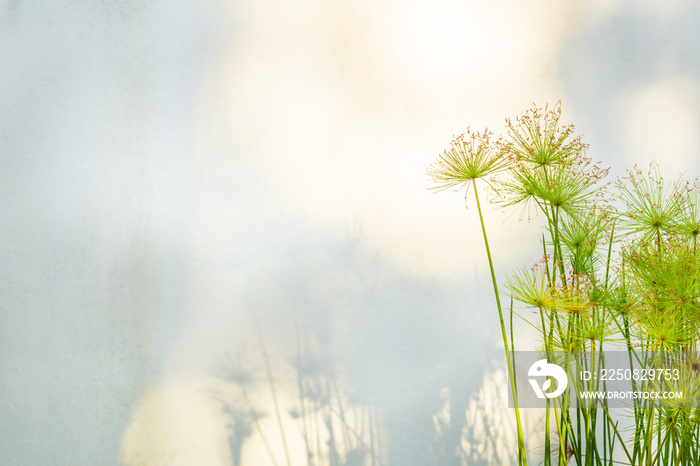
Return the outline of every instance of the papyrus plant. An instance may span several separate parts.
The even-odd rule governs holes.
[[[536,312],[536,320],[522,319],[536,326],[541,338],[530,349],[540,350],[550,359],[554,353],[567,355],[563,365],[574,367],[604,367],[603,349],[627,350],[630,362],[649,367],[670,363],[684,375],[679,381],[666,382],[667,387],[655,386],[658,382],[642,382],[634,389],[682,388],[687,395],[682,402],[660,403],[636,400],[630,404],[631,431],[620,428],[620,419],[613,417],[605,399],[582,403],[567,396],[546,402],[544,420],[544,465],[572,463],[586,465],[612,464],[669,465],[700,464],[700,408],[696,402],[700,389],[700,360],[696,354],[700,333],[700,185],[681,178],[667,184],[654,163],[647,173],[636,167],[614,184],[606,182],[607,172],[585,154],[588,148],[575,133],[572,125],[562,125],[560,104],[550,108],[532,108],[513,120],[506,120],[505,134],[497,139],[489,132],[468,131],[453,140],[449,149],[427,171],[437,190],[466,187],[465,197],[474,194],[494,291],[515,409],[519,465],[528,464],[528,449],[523,435],[513,359],[512,322],[509,339],[479,195],[485,188],[491,192],[490,200],[529,219],[535,215],[545,220],[541,242],[531,245],[543,254],[540,263],[514,272],[503,287],[510,297]]]

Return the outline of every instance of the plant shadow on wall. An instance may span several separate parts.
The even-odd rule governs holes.
[[[574,133],[573,126],[560,125],[560,103],[553,108],[533,108],[506,124],[507,135],[496,141],[488,130],[481,133],[469,130],[457,138],[428,172],[439,189],[466,187],[465,199],[473,192],[489,264],[510,383],[518,439],[517,464],[612,464],[657,465],[696,464],[700,454],[700,407],[698,403],[700,384],[697,343],[700,339],[700,258],[697,245],[700,232],[700,184],[680,178],[672,183],[665,182],[654,163],[646,173],[636,167],[613,186],[604,182],[607,172],[585,155],[587,147]],[[560,397],[541,399],[544,453],[534,459],[523,424],[517,381],[513,335],[513,299],[534,310],[534,319],[523,313],[523,321],[539,330],[541,339],[538,347],[541,357],[564,368],[575,384]],[[522,215],[542,214],[545,221],[541,243],[532,246],[542,251],[542,260],[530,269],[523,269],[509,278],[506,288],[511,297],[509,309],[504,309],[494,269],[479,193],[486,187],[492,195],[491,200]],[[642,374],[642,378],[630,377],[631,393],[684,393],[682,399],[658,401],[644,397],[631,397],[622,416],[613,416],[608,398],[585,399],[584,393],[604,391],[607,386],[599,379],[578,381],[575,374],[605,368],[605,349],[628,352],[628,374]],[[620,420],[630,418],[631,427],[623,431]]]
[[[511,424],[493,425],[490,407],[504,405],[501,387],[493,384],[483,391],[484,372],[497,353],[489,354],[488,331],[475,334],[474,317],[465,310],[463,284],[438,285],[392,272],[379,259],[355,245],[345,261],[338,261],[334,243],[314,242],[329,258],[300,257],[278,271],[260,270],[261,274],[276,281],[274,294],[267,289],[248,295],[250,339],[221,360],[211,372],[227,384],[227,390],[210,391],[229,419],[229,445],[234,465],[269,465],[349,466],[503,464],[503,440],[512,429]],[[473,303],[472,310],[484,308]],[[280,302],[287,303],[280,313]]]

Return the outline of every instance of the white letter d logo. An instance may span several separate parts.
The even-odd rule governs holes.
[[[551,379],[547,378],[544,382],[541,387],[536,380],[529,379],[531,385],[538,398],[553,398],[562,394],[566,388],[568,383],[568,378],[566,373],[562,368],[555,364],[549,364],[545,358],[534,363],[530,368],[528,374],[530,376],[540,376],[551,377],[555,379],[557,383],[556,390],[552,392],[546,392],[551,386]]]

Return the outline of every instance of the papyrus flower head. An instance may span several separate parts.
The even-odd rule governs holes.
[[[507,167],[507,159],[504,155],[500,141],[491,141],[492,134],[487,129],[482,133],[468,129],[465,133],[454,138],[451,143],[450,148],[440,155],[437,162],[428,168],[428,175],[437,184],[430,189],[442,190],[454,187],[458,190],[466,185],[468,193],[469,185],[476,179],[485,178]]]
[[[588,146],[582,142],[580,136],[574,136],[574,125],[560,125],[561,109],[561,104],[557,103],[551,110],[547,105],[543,108],[534,107],[516,118],[515,120],[507,119],[508,135],[508,150],[517,160],[539,167],[555,165],[568,164],[582,155]]]
[[[618,188],[620,192],[620,196],[627,208],[621,215],[623,230],[627,233],[641,235],[643,239],[658,238],[663,234],[671,233],[675,228],[678,219],[682,217],[684,208],[683,184],[680,180],[672,185],[665,183],[661,174],[658,164],[652,163],[646,175],[637,167],[628,172],[628,176],[618,180]]]

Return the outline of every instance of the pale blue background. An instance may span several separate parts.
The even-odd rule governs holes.
[[[220,363],[230,354],[239,354],[253,372],[263,373],[256,327],[262,330],[281,390],[293,394],[294,327],[301,321],[318,353],[362,400],[379,409],[386,465],[462,464],[456,454],[468,405],[497,406],[501,391],[484,380],[503,369],[498,323],[473,208],[465,212],[460,193],[428,194],[425,169],[466,125],[502,130],[504,119],[537,104],[562,102],[566,122],[573,122],[591,145],[589,154],[620,175],[633,164],[658,160],[669,174],[697,175],[700,126],[700,9],[693,2],[526,2],[327,2],[53,1],[6,0],[0,3],[0,274],[0,463],[23,465],[117,465],[121,449],[153,459],[168,449],[171,439],[152,440],[135,427],[141,446],[128,445],[123,435],[134,419],[157,416],[143,407],[174,386],[168,412],[190,426],[201,464],[226,464],[227,443],[203,432],[221,432],[221,417],[187,413],[190,394],[209,410],[202,388],[217,387]],[[537,229],[490,211],[488,217],[499,275],[536,260],[538,254],[521,246],[537,238]],[[497,408],[489,409],[503,449],[513,447],[508,424],[501,425]],[[450,411],[453,430],[436,437],[433,418],[441,409]],[[470,454],[471,463],[499,463],[493,450]],[[248,442],[248,465],[272,464]],[[524,346],[531,336],[523,325],[517,332]],[[177,458],[148,464],[192,464]],[[268,390],[261,375],[257,391]],[[261,411],[271,399],[260,396]]]

